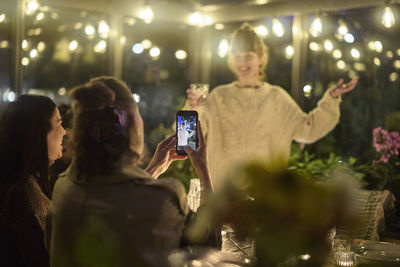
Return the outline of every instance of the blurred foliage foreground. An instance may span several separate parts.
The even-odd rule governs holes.
[[[235,232],[244,237],[249,237],[255,240],[256,266],[321,266],[326,262],[330,247],[327,239],[329,230],[336,226],[349,226],[347,230],[351,231],[351,226],[356,224],[356,218],[353,212],[354,203],[352,198],[353,190],[358,186],[346,173],[334,174],[332,179],[327,182],[321,183],[287,169],[280,164],[267,165],[259,162],[251,162],[238,167],[229,174],[223,187],[218,191],[214,195],[203,208],[202,215],[203,221],[193,228],[193,235],[201,233],[201,225],[205,225],[210,222],[216,225],[229,224]],[[300,255],[312,255],[301,261]]]

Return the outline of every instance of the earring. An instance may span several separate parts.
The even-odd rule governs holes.
[[[262,76],[263,76],[262,66],[260,64],[259,69],[259,75]]]

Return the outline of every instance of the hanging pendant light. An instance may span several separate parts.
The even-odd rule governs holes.
[[[391,28],[395,23],[395,18],[391,8],[388,6],[387,5],[384,9],[382,17],[382,21],[381,21],[384,27],[389,28]]]
[[[312,23],[309,30],[310,34],[314,37],[318,37],[322,32],[322,27],[323,29],[322,23],[320,17],[316,17]]]
[[[283,36],[285,32],[284,28],[282,24],[279,20],[274,18],[272,22],[272,30],[275,36],[276,35],[277,37],[281,37]]]

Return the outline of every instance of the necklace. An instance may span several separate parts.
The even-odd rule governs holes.
[[[237,83],[239,82],[236,82],[235,85],[236,87],[241,88],[250,88],[257,89],[261,87],[261,85],[248,85],[242,86]]]

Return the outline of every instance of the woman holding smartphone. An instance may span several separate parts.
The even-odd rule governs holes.
[[[113,77],[98,77],[85,84],[72,89],[71,96],[74,101],[74,110],[73,127],[69,141],[72,154],[72,162],[64,177],[60,177],[55,184],[52,201],[47,218],[46,242],[49,249],[51,266],[169,266],[168,255],[188,239],[184,238],[190,215],[186,201],[185,189],[178,180],[169,178],[157,179],[159,175],[166,171],[172,161],[187,158],[176,153],[176,139],[174,134],[159,144],[153,157],[146,170],[139,167],[141,157],[144,147],[143,123],[138,107],[125,83]],[[204,196],[212,193],[206,161],[206,149],[200,126],[198,130],[199,146],[197,150],[185,149],[199,177],[202,188],[202,201]],[[218,231],[207,231],[207,227],[201,243],[218,245]]]
[[[328,89],[314,110],[305,114],[297,104],[284,89],[263,81],[264,71],[268,61],[267,49],[263,41],[249,24],[245,23],[233,33],[233,37],[231,41],[228,62],[230,69],[236,74],[237,80],[228,84],[216,86],[206,101],[191,90],[187,89],[188,99],[185,109],[196,109],[199,113],[199,117],[203,124],[203,132],[207,135],[208,159],[213,186],[217,190],[225,178],[226,173],[235,163],[253,159],[258,159],[269,162],[279,159],[287,163],[290,153],[290,147],[293,140],[302,143],[313,143],[324,136],[333,129],[338,122],[340,114],[339,105],[341,101],[341,95],[354,89],[358,81],[358,76],[346,84],[340,79],[334,88]]]

